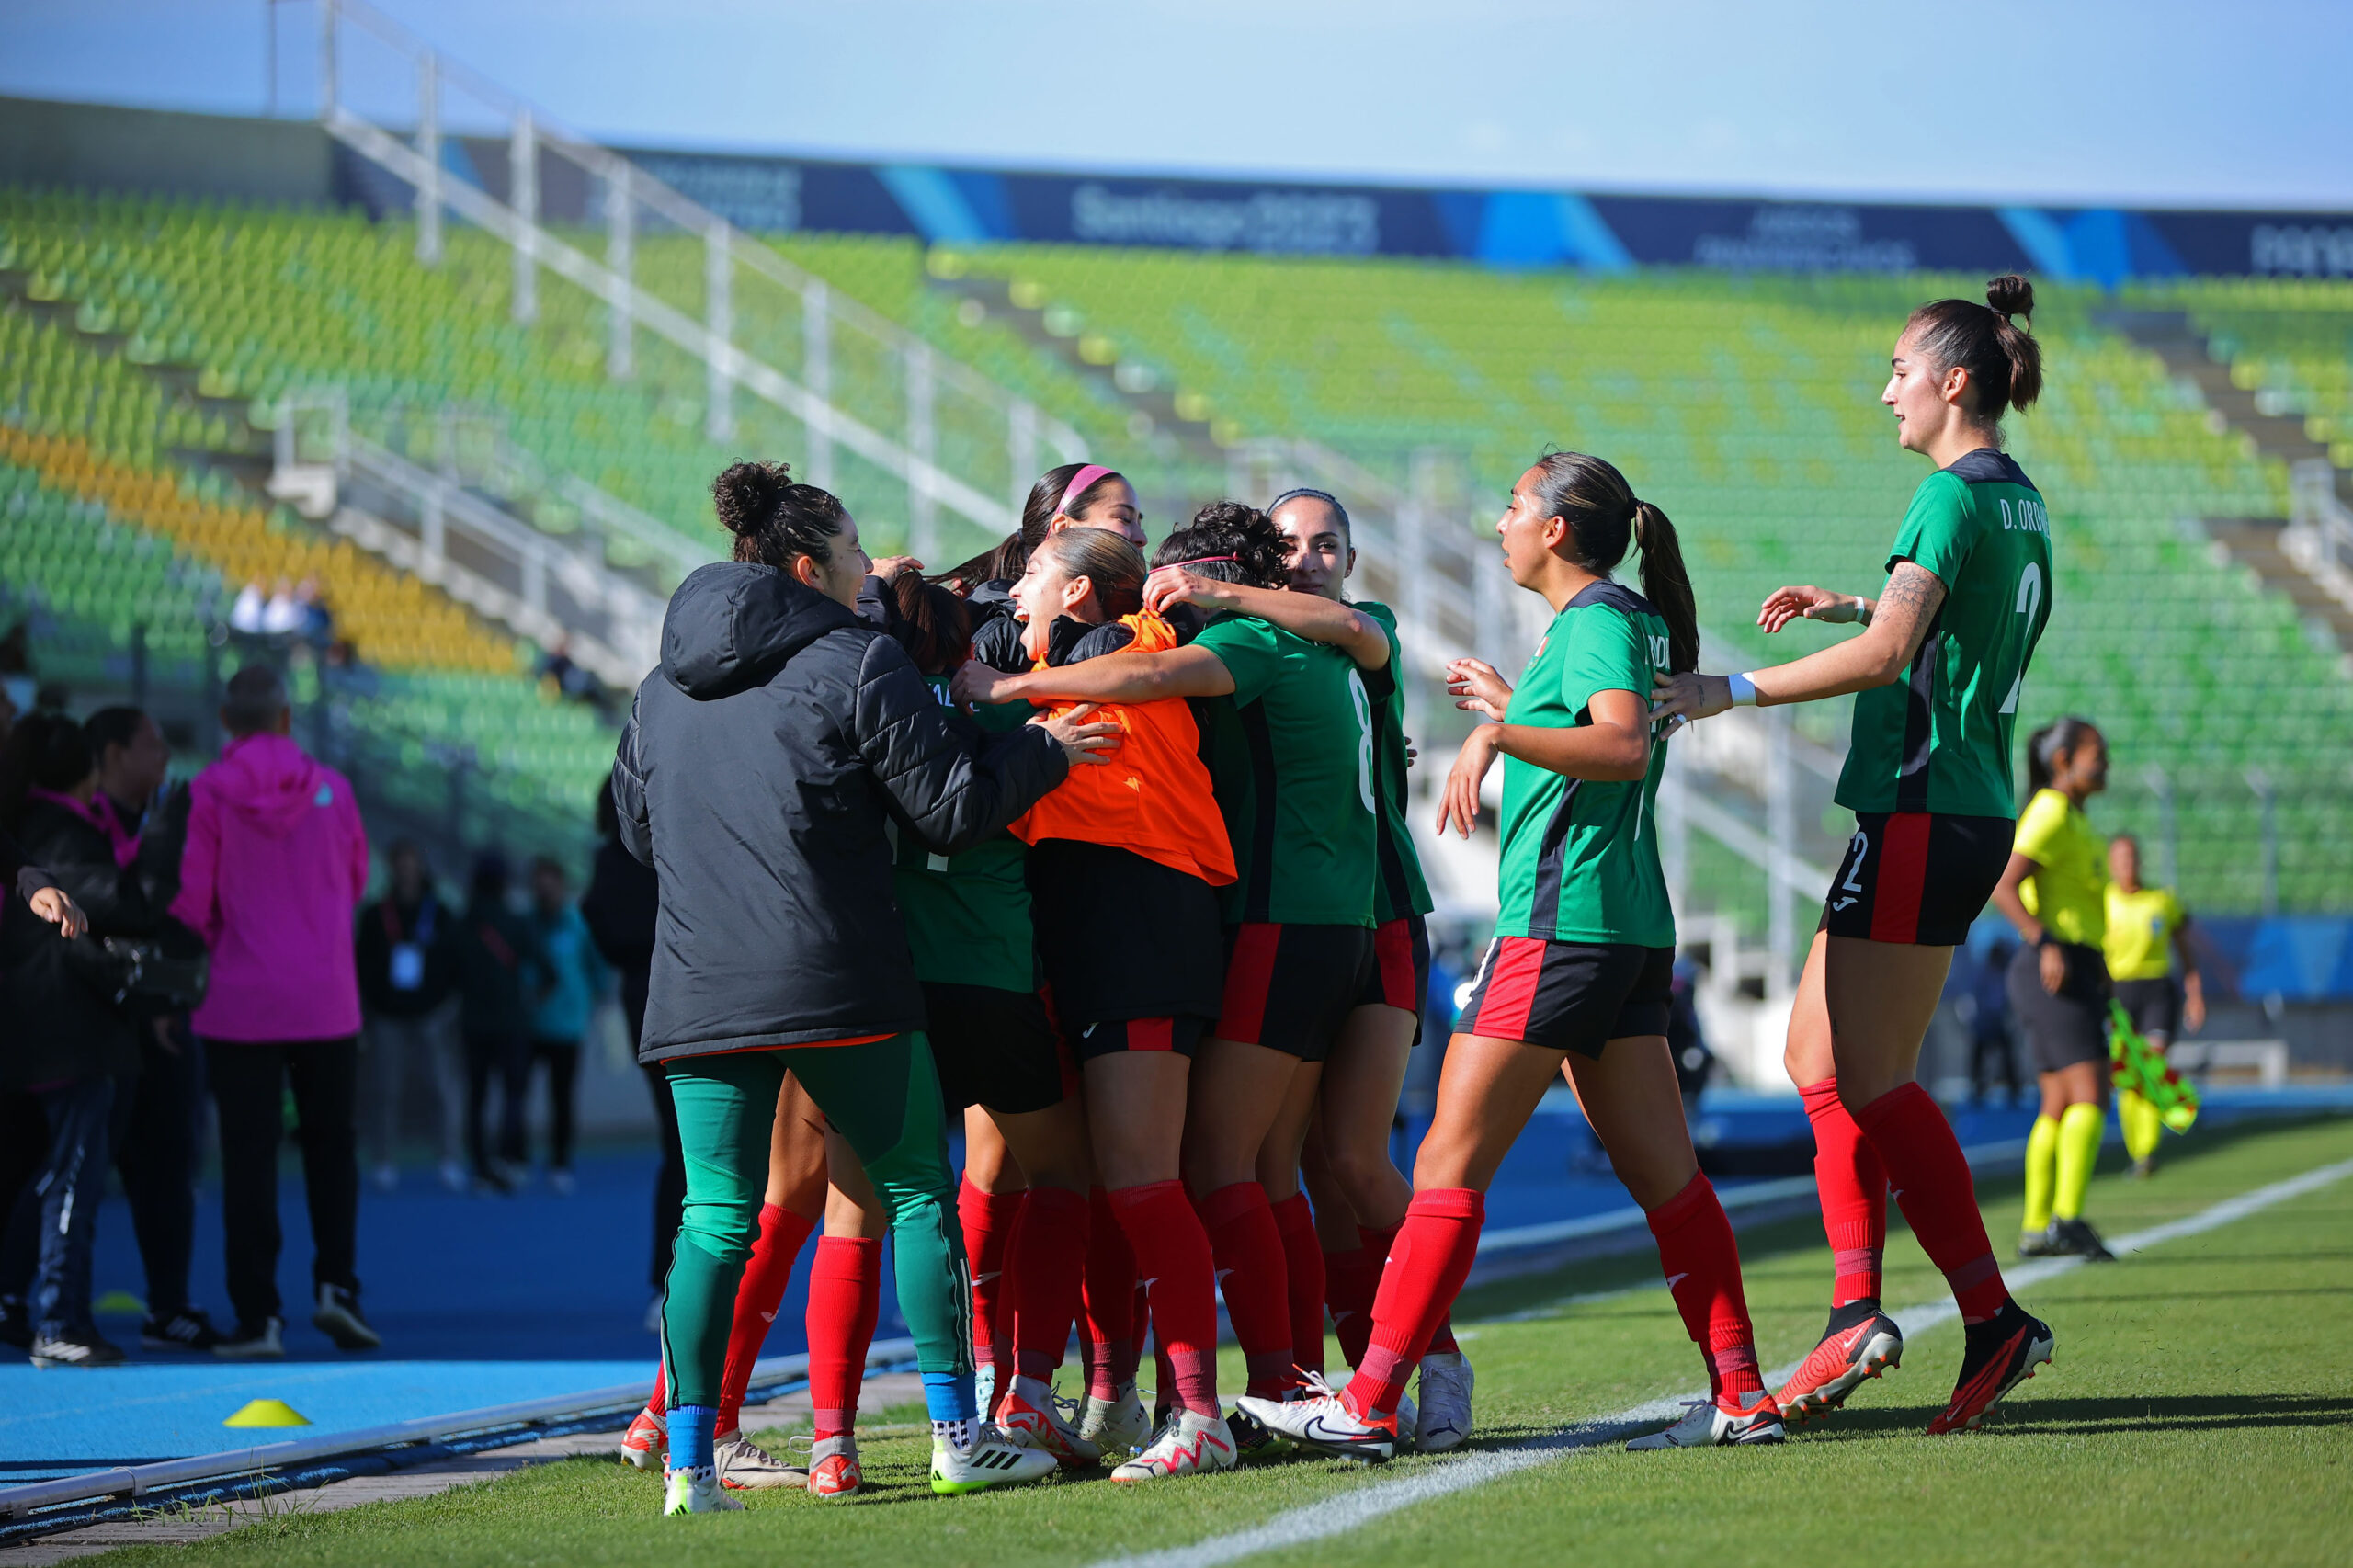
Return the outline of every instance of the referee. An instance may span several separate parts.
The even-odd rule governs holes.
[[[2106,931],[2103,947],[2116,1000],[2123,1006],[2134,1028],[2162,1055],[2184,1025],[2192,1033],[2201,1028],[2207,1015],[2201,978],[2188,934],[2190,916],[2173,890],[2145,887],[2141,881],[2139,846],[2131,835],[2120,835],[2109,840]],[[2120,1119],[2135,1177],[2151,1176],[2163,1124],[2157,1108],[2136,1092],[2121,1090],[2117,1100]]]

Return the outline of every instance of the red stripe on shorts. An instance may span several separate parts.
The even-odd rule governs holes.
[[[1873,885],[1871,940],[1907,945],[1916,942],[1927,869],[1932,814],[1924,812],[1897,812],[1887,817]]]
[[[1419,1012],[1419,998],[1414,995],[1415,975],[1411,925],[1409,920],[1396,919],[1377,926],[1375,937],[1375,955],[1384,1004],[1409,1012]]]
[[[1500,940],[1471,1032],[1488,1039],[1526,1040],[1547,945],[1543,939],[1507,936]]]
[[[1173,1017],[1161,1017],[1126,1021],[1127,1049],[1131,1051],[1174,1051]]]
[[[1282,930],[1280,924],[1245,923],[1239,926],[1228,961],[1218,1023],[1214,1031],[1218,1038],[1246,1044],[1259,1043]]]

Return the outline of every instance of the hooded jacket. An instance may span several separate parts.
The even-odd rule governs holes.
[[[369,848],[351,786],[342,775],[311,758],[287,736],[261,733],[235,738],[195,780],[178,895],[170,913],[197,933],[212,953],[209,991],[190,1020],[199,1036],[232,1042],[267,1043],[339,1039],[358,1032],[360,1016],[354,957],[353,921],[369,873]]]
[[[642,683],[620,744],[612,780],[622,844],[657,874],[659,903],[641,1062],[891,1034],[925,1028],[923,1002],[893,890],[889,821],[944,855],[958,852],[1007,824],[1062,780],[1068,766],[1054,738],[1035,726],[987,740],[951,729],[931,691],[900,645],[840,606],[770,567],[728,562],[697,569],[675,593],[665,619],[662,665]]]

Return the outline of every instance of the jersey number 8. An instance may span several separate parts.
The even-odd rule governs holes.
[[[1369,813],[1378,812],[1373,784],[1374,745],[1370,698],[1358,670],[1351,669],[1347,676],[1352,702],[1359,726],[1358,778],[1360,796],[1363,805]]]

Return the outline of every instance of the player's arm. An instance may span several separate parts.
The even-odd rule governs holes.
[[[1172,604],[1188,604],[1206,609],[1232,611],[1261,619],[1306,640],[1339,647],[1364,670],[1382,669],[1390,662],[1389,638],[1378,621],[1346,604],[1316,595],[1222,582],[1173,566],[1154,570],[1142,591],[1145,609],[1161,614]]]
[[[1009,675],[972,661],[960,668],[950,689],[957,701],[992,704],[1025,699],[1039,704],[1070,701],[1131,703],[1176,698],[1224,696],[1235,690],[1234,680],[1222,661],[1210,649],[1192,645],[1161,652],[1128,652],[1108,654],[1070,665]]]
[[[1589,723],[1574,727],[1489,723],[1476,726],[1465,739],[1443,789],[1438,825],[1441,834],[1451,824],[1468,838],[1479,810],[1479,787],[1498,756],[1507,756],[1568,778],[1603,781],[1642,780],[1648,769],[1651,731],[1643,699],[1630,690],[1596,691],[1588,703]]]
[[[2015,927],[2025,944],[2038,948],[2039,971],[2047,993],[2056,995],[2065,981],[2065,957],[2055,939],[2050,937],[2047,927],[2025,907],[2021,891],[2022,883],[2040,869],[2039,863],[2028,856],[2014,850],[1993,892],[1991,902]]]
[[[2186,911],[2171,934],[2171,941],[2180,967],[2184,990],[2183,1025],[2188,1032],[2195,1032],[2203,1028],[2207,1014],[2201,974],[2194,949],[2188,938],[2189,917]]]
[[[1862,634],[1784,665],[1756,670],[1738,678],[1753,684],[1755,706],[1769,706],[1823,699],[1893,684],[1910,666],[1947,594],[1939,577],[1914,562],[1904,561],[1895,566]],[[1733,676],[1691,673],[1657,675],[1654,717],[1695,720],[1721,712],[1733,705]]]

